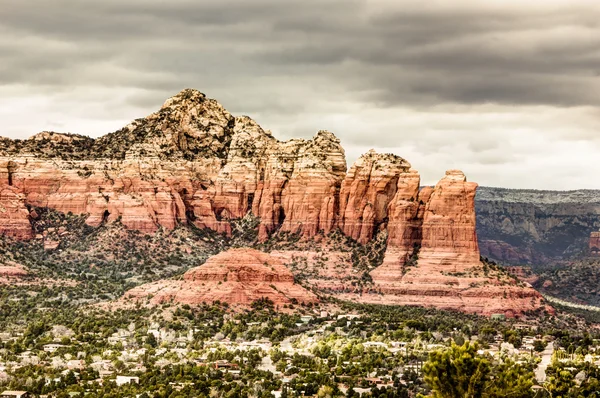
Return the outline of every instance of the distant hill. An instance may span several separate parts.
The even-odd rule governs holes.
[[[479,244],[482,256],[490,258],[503,264],[529,264],[538,269],[559,264],[565,261],[588,256],[590,232],[600,230],[600,190],[551,191],[537,190],[522,190],[486,187],[479,187],[476,197],[477,228]]]

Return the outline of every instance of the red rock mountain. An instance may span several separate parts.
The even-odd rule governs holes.
[[[477,185],[467,181],[462,171],[451,171],[434,187],[421,188],[419,175],[406,160],[394,155],[369,152],[358,159],[347,173],[344,149],[331,132],[320,131],[310,140],[297,139],[281,142],[248,117],[234,117],[217,102],[197,91],[188,89],[167,100],[159,111],[120,130],[97,139],[74,135],[43,132],[27,140],[0,139],[0,233],[20,240],[33,237],[26,205],[52,208],[65,213],[88,214],[87,223],[96,226],[118,220],[128,228],[151,234],[159,228],[172,229],[179,223],[187,223],[225,233],[231,233],[231,220],[240,219],[250,212],[259,218],[259,239],[263,241],[278,232],[297,233],[306,240],[337,229],[360,243],[368,243],[379,230],[388,230],[387,250],[383,264],[370,274],[381,291],[407,299],[398,301],[485,312],[510,310],[517,313],[537,308],[542,299],[533,289],[515,287],[513,291],[489,289],[487,276],[473,277],[481,267],[475,229],[474,195]],[[410,266],[413,262],[418,250],[418,267]]]
[[[261,218],[260,233],[263,239],[276,230],[301,233],[304,237],[312,237],[319,231],[329,232],[335,227],[340,184],[346,173],[345,156],[338,139],[331,133],[322,130],[311,140],[296,139],[280,143],[248,117],[234,117],[215,101],[194,90],[185,90],[166,102],[157,113],[135,121],[123,129],[95,140],[78,136],[44,132],[24,141],[0,139],[0,233],[22,239],[31,237],[24,204],[29,204],[77,214],[89,214],[88,223],[95,226],[118,219],[129,228],[151,233],[159,227],[171,229],[179,222],[191,221],[200,228],[209,228],[226,233],[230,231],[229,220],[243,217],[249,210]]]
[[[477,184],[468,182],[461,171],[452,170],[433,188],[424,188],[419,191],[412,175],[406,176],[405,193],[390,205],[390,219],[388,244],[383,264],[371,273],[385,302],[410,305],[422,303],[443,308],[450,308],[485,314],[502,313],[512,316],[542,307],[543,299],[534,289],[524,286],[512,278],[481,263],[477,241],[474,202]],[[381,297],[367,296],[366,301],[379,302]],[[411,256],[419,259],[411,264]]]
[[[129,300],[142,301],[146,299],[152,304],[158,304],[168,302],[193,305],[218,301],[236,305],[248,306],[258,299],[268,298],[276,305],[288,304],[293,302],[300,303],[310,303],[319,301],[313,293],[294,283],[294,278],[292,274],[279,259],[254,249],[231,249],[209,258],[205,264],[191,269],[184,274],[183,280],[161,281],[139,286],[127,292],[124,299]]]

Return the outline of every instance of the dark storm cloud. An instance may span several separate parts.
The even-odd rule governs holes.
[[[472,7],[428,7],[412,2],[397,7],[395,2],[373,4],[366,1],[162,1],[35,1],[35,5],[0,0],[2,15],[1,25],[9,40],[27,37],[17,48],[2,49],[2,83],[30,83],[81,84],[76,77],[81,72],[86,82],[106,81],[101,72],[86,74],[85,67],[101,61],[143,73],[132,81],[116,78],[113,84],[172,92],[181,88],[191,74],[222,75],[250,79],[260,73],[283,76],[293,75],[310,83],[317,76],[326,77],[358,93],[369,91],[367,99],[392,104],[431,104],[440,102],[522,104],[554,104],[562,106],[589,104],[599,99],[600,33],[596,16],[582,8],[521,9],[516,5],[504,7],[483,7],[474,2]],[[156,74],[180,77],[156,81]]]
[[[565,186],[583,181],[577,170],[586,169],[591,177],[600,173],[585,163],[600,151],[600,21],[600,5],[584,0],[549,0],[542,2],[458,0],[443,1],[381,0],[129,0],[35,0],[28,2],[0,0],[0,118],[3,122],[0,135],[25,136],[42,129],[53,127],[95,135],[119,128],[128,121],[156,110],[168,97],[187,87],[197,88],[223,103],[233,113],[250,115],[280,138],[309,137],[319,128],[334,130],[346,147],[350,162],[371,147],[405,156],[422,171],[429,184],[443,174],[443,168],[466,168],[472,178],[491,185],[510,185],[513,180],[522,185]],[[530,168],[531,176],[523,178],[520,168]],[[567,150],[577,151],[577,155],[564,155]]]

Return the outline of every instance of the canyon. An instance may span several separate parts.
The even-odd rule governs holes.
[[[600,191],[592,190],[560,191],[522,190],[484,187],[479,187],[476,198],[477,228],[480,248],[483,256],[506,265],[531,265],[535,268],[559,265],[578,258],[595,255],[600,227]]]
[[[329,288],[341,297],[358,301],[432,306],[485,314],[498,313],[517,315],[544,307],[541,297],[536,291],[497,271],[492,272],[481,262],[476,230],[475,199],[477,184],[468,181],[461,171],[450,169],[435,187],[421,187],[419,174],[407,160],[392,154],[381,154],[371,151],[360,157],[348,171],[344,151],[338,138],[332,132],[320,131],[310,140],[298,139],[280,142],[248,116],[235,117],[216,101],[195,90],[188,89],[167,100],[158,112],[133,122],[119,131],[94,139],[78,135],[42,132],[26,140],[0,139],[0,234],[16,240],[38,239],[30,226],[36,208],[50,208],[62,213],[84,214],[88,225],[98,227],[118,223],[129,229],[149,234],[183,225],[231,236],[233,223],[250,215],[258,219],[256,245],[275,239],[310,242],[313,250],[318,250],[322,238],[338,231],[357,245],[367,245],[382,232],[387,235],[383,260],[366,271],[371,284],[349,291],[334,282]],[[197,272],[185,273],[183,284],[165,281],[129,292],[127,297],[145,297],[156,294],[158,301],[170,300],[191,303],[214,299],[246,303],[256,296],[244,277],[223,296],[211,281],[210,292],[186,288]],[[197,269],[208,284],[203,271],[222,263],[219,254]],[[286,300],[260,288],[261,292],[280,304]],[[290,278],[283,268],[277,267],[283,277]],[[59,240],[47,249],[58,248]],[[271,275],[256,269],[258,275]],[[173,292],[183,287],[183,294]]]

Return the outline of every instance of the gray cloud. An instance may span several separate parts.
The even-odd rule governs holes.
[[[223,103],[233,113],[250,115],[281,138],[311,137],[317,129],[332,129],[343,141],[350,161],[371,147],[405,156],[421,171],[427,183],[437,180],[446,168],[458,167],[483,184],[547,188],[600,187],[594,179],[600,172],[594,159],[600,149],[600,51],[600,6],[584,0],[550,0],[543,2],[455,0],[451,1],[333,0],[255,0],[165,1],[151,0],[35,0],[27,2],[0,1],[0,134],[23,138],[41,129],[54,128],[97,136],[157,109],[169,96],[186,87],[197,88]]]

